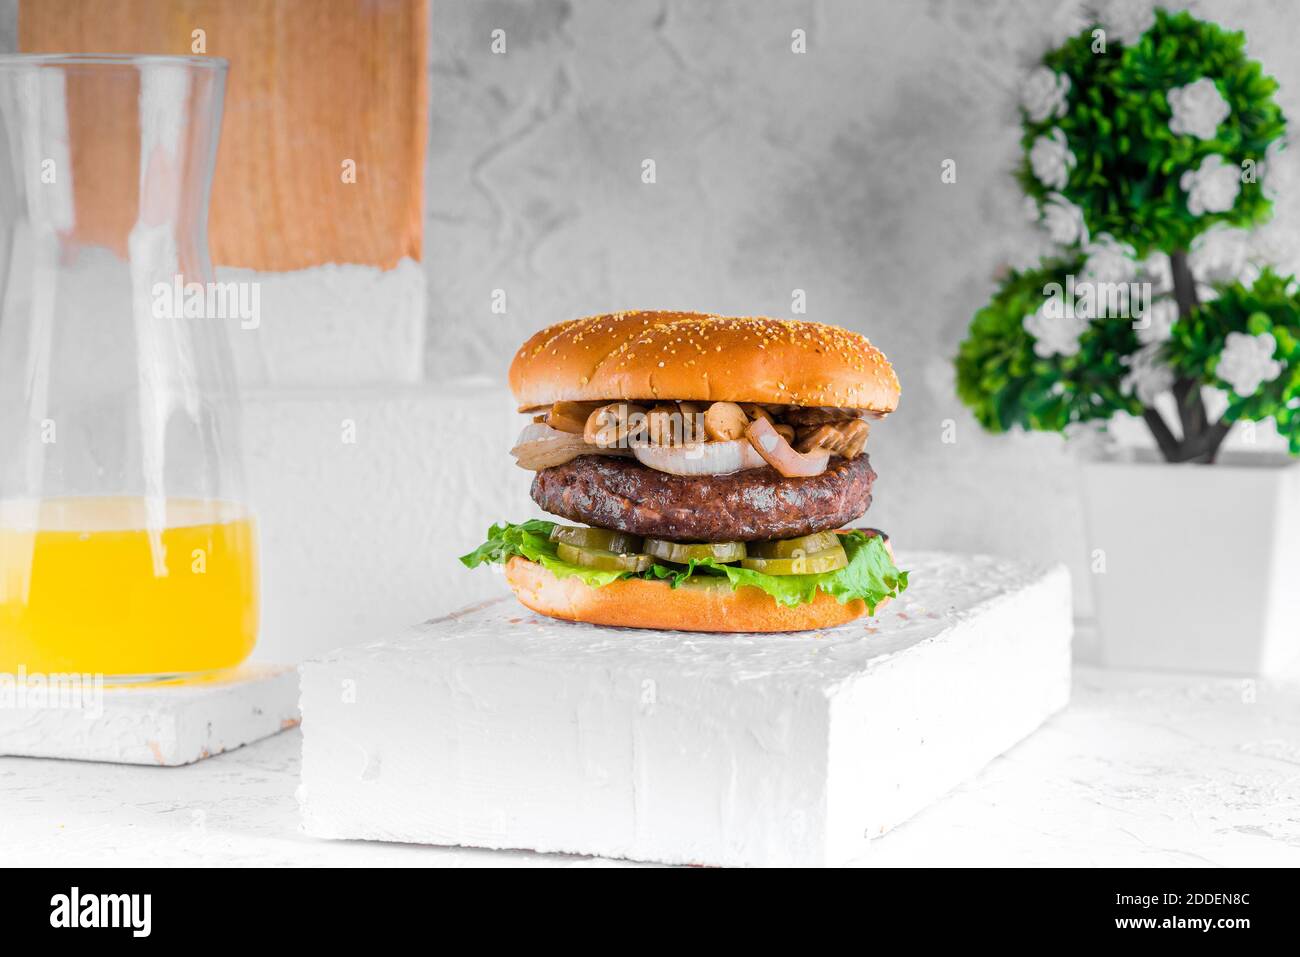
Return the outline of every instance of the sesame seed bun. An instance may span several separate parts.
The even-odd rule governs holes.
[[[858,618],[866,613],[865,601],[857,599],[844,603],[820,591],[813,601],[793,607],[781,605],[763,591],[746,585],[733,590],[729,585],[688,582],[674,589],[665,581],[628,578],[599,587],[590,587],[576,577],[558,578],[540,564],[515,556],[505,565],[506,578],[519,601],[529,609],[550,617],[599,625],[700,632],[789,632],[830,628]]]
[[[643,401],[668,400],[753,402],[762,404],[852,408],[882,414],[895,410],[901,387],[889,361],[863,335],[820,323],[753,317],[726,317],[690,312],[631,311],[590,317],[556,324],[533,335],[513,358],[508,380],[522,411],[561,401]]]

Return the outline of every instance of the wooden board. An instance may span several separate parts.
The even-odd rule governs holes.
[[[23,52],[191,53],[195,29],[204,30],[207,54],[231,60],[209,231],[213,261],[218,264],[284,272],[337,261],[391,267],[404,257],[419,258],[421,249],[424,158],[427,126],[428,0],[20,0],[19,45]],[[135,202],[132,196],[107,197],[94,209],[78,197],[78,223],[109,222]],[[355,160],[355,183],[343,182],[343,162]]]

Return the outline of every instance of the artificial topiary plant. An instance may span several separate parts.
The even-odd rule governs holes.
[[[1265,270],[1252,284],[1240,282],[1252,265],[1243,260],[1230,276],[1197,274],[1197,253],[1208,240],[1257,227],[1270,218],[1286,122],[1273,98],[1278,84],[1244,54],[1245,37],[1187,14],[1158,10],[1107,28],[1103,17],[1044,56],[1025,84],[1021,102],[1024,157],[1017,178],[1060,253],[1004,280],[990,302],[976,314],[956,360],[958,394],[988,431],[1002,432],[1014,426],[1052,432],[1126,413],[1142,416],[1169,462],[1212,462],[1232,422],[1272,417],[1300,453],[1300,325],[1300,301],[1294,281]],[[1201,386],[1227,391],[1228,409],[1216,423],[1208,419]],[[1163,392],[1172,392],[1180,426],[1173,430],[1155,406]],[[1209,282],[1236,278],[1224,287]]]
[[[1217,299],[1194,311],[1189,319],[1175,324],[1166,355],[1176,377],[1218,384],[1228,392],[1229,402],[1212,431],[1224,436],[1234,422],[1273,419],[1280,433],[1287,437],[1292,454],[1300,454],[1300,299],[1295,278],[1279,276],[1266,268],[1249,287],[1239,282],[1219,285]]]

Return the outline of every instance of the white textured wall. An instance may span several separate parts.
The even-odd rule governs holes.
[[[415,340],[378,316],[363,350],[345,335],[310,340],[287,352],[296,386],[308,385],[319,362],[319,391],[254,396],[249,407],[250,468],[265,533],[268,652],[285,656],[372,636],[377,629],[448,610],[444,604],[492,587],[479,574],[459,593],[439,577],[483,524],[524,511],[528,478],[509,462],[507,396],[488,387],[460,393],[481,407],[492,437],[468,442],[484,459],[476,468],[446,453],[446,384],[471,373],[499,383],[515,346],[538,327],[573,316],[627,307],[671,307],[788,316],[792,289],[806,289],[809,317],[865,331],[892,357],[904,384],[901,410],[873,433],[870,451],[881,477],[870,518],[909,548],[975,550],[1068,563],[1075,574],[1077,610],[1090,615],[1087,555],[1073,452],[1056,436],[984,436],[952,395],[951,360],[971,314],[990,295],[997,266],[1034,248],[1010,171],[1017,160],[1015,94],[1020,73],[1071,23],[1076,4],[1049,0],[886,2],[787,0],[434,0],[425,262],[428,296],[425,374],[435,387],[422,392],[340,389],[375,379],[357,366],[402,368]],[[1251,51],[1282,83],[1281,104],[1300,122],[1300,16],[1289,0],[1196,3],[1196,10],[1249,34]],[[0,0],[0,51],[14,47],[15,1]],[[339,420],[352,415],[362,428],[360,446],[339,441]],[[808,53],[789,52],[794,28],[807,30]],[[940,184],[940,162],[957,161],[957,183]],[[492,30],[506,31],[507,53],[490,53]],[[645,158],[657,161],[657,184],[639,180]],[[506,291],[506,314],[490,311],[494,289]],[[941,442],[945,420],[955,422],[956,443]],[[317,328],[286,316],[286,333]],[[302,299],[303,321],[316,300]]]
[[[911,546],[977,550],[1063,560],[1075,571],[1078,610],[1091,611],[1074,454],[1057,437],[986,437],[954,398],[950,361],[972,313],[992,293],[994,269],[1034,244],[1010,171],[1017,159],[1016,90],[1019,75],[1071,21],[1076,4],[1025,0],[652,2],[434,0],[433,125],[429,166],[426,264],[430,289],[429,374],[441,378],[467,369],[502,375],[514,345],[541,325],[600,310],[664,306],[789,316],[792,288],[807,290],[808,317],[865,331],[895,362],[904,386],[900,411],[872,434],[871,456],[881,476],[871,518]],[[1294,2],[1198,3],[1194,8],[1248,34],[1251,53],[1283,82],[1282,106],[1300,121],[1300,20]],[[808,54],[790,53],[790,33],[796,26],[808,32]],[[497,288],[507,291],[507,315],[492,315],[489,296]],[[656,159],[658,183],[640,183],[642,159]],[[491,30],[506,30],[507,54],[489,52]],[[956,160],[957,184],[940,184],[940,163]],[[945,419],[956,420],[956,444],[940,442]]]

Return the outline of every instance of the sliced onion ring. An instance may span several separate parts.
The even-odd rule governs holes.
[[[558,440],[575,434],[555,429],[544,422],[531,422],[524,427],[515,442],[515,447],[541,440]]]
[[[677,446],[638,444],[632,450],[638,461],[650,468],[671,474],[689,476],[728,474],[746,469],[762,467],[765,463],[749,441],[744,438],[730,441],[715,441]]]
[[[751,422],[746,430],[746,436],[753,448],[771,467],[785,477],[809,477],[818,475],[825,471],[830,457],[830,451],[802,453],[795,450],[767,419],[759,418]]]
[[[564,464],[581,455],[591,454],[614,455],[626,455],[628,450],[615,448],[601,448],[587,444],[581,435],[557,430],[543,423],[531,423],[523,429],[511,451],[519,466],[528,470],[536,471]]]

